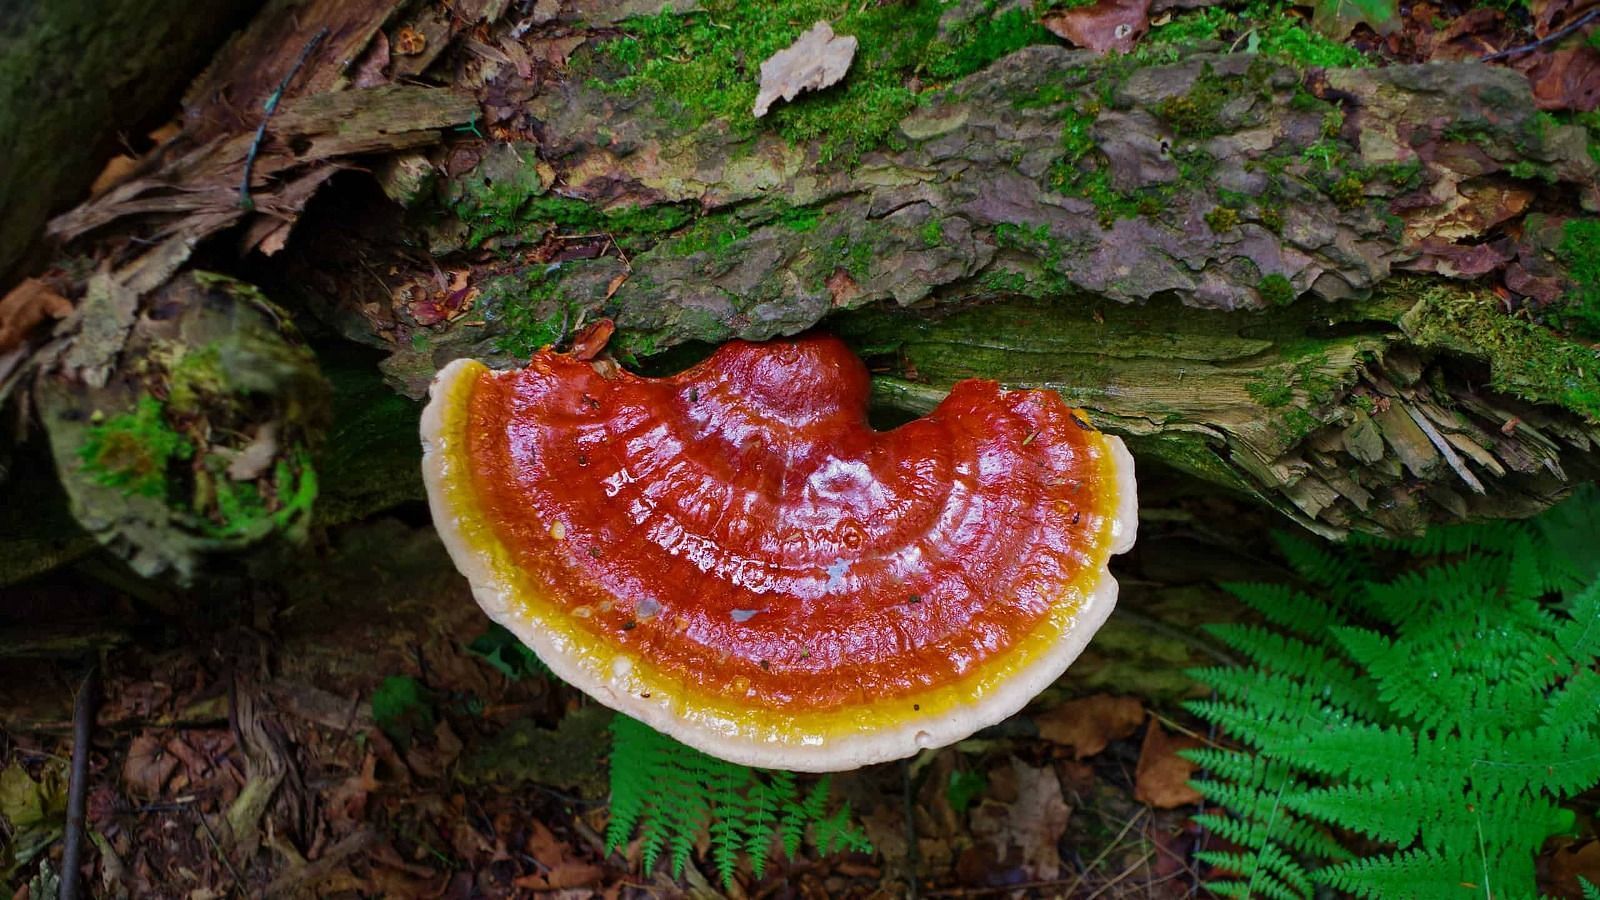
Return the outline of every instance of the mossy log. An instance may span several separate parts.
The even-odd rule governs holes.
[[[956,378],[1049,386],[1156,461],[1271,504],[1304,525],[1332,536],[1351,531],[1413,534],[1431,522],[1528,514],[1595,475],[1600,441],[1600,361],[1593,349],[1507,312],[1470,279],[1498,266],[1516,271],[1532,297],[1562,286],[1549,250],[1554,219],[1600,206],[1599,171],[1582,130],[1537,114],[1522,76],[1472,62],[1376,69],[1311,69],[1288,58],[1168,48],[1108,59],[1049,45],[973,39],[970,3],[906,29],[954,67],[920,66],[898,42],[896,71],[930,82],[866,97],[849,83],[775,111],[776,125],[738,118],[738,91],[714,99],[673,90],[639,56],[628,21],[562,15],[535,28],[485,18],[492,39],[452,54],[447,28],[429,50],[435,83],[287,100],[265,145],[260,195],[296,203],[333,173],[313,138],[345,133],[317,111],[417,101],[437,113],[396,143],[388,125],[332,154],[382,152],[364,160],[388,199],[360,186],[355,176],[321,189],[336,196],[309,208],[271,264],[239,267],[273,304],[235,282],[196,282],[183,266],[200,234],[186,229],[182,163],[60,219],[64,234],[128,259],[139,234],[174,234],[188,242],[140,270],[138,261],[84,285],[77,315],[35,363],[33,397],[47,411],[71,408],[61,385],[145,385],[169,397],[174,371],[150,366],[134,345],[163,307],[214,303],[219,290],[260,329],[259,310],[285,308],[354,385],[349,342],[378,349],[389,383],[415,400],[445,362],[468,354],[506,365],[608,316],[619,328],[611,350],[627,363],[660,370],[728,338],[763,339],[820,325],[843,333],[872,362],[886,408],[927,410]],[[292,328],[279,328],[273,353],[300,361],[229,441],[212,444],[215,466],[247,451],[266,422],[310,448],[325,495],[355,484],[324,511],[355,515],[411,492],[415,404],[366,393],[327,433],[293,410],[318,408],[325,390]],[[195,556],[233,549],[193,540],[235,520],[212,493],[177,490],[156,511],[128,518],[85,518],[83,498],[128,486],[108,485],[78,414],[44,416],[68,495],[98,537],[155,551],[148,567],[190,571]],[[302,471],[256,471],[263,534],[301,526],[288,487],[304,484]],[[160,416],[198,448],[198,428],[210,421],[242,421],[217,391],[218,412]],[[211,182],[235,185],[236,153],[205,157]],[[884,61],[865,34],[860,77],[882,88]],[[211,230],[242,219],[231,192],[207,209]],[[226,486],[196,462],[168,470]],[[244,146],[240,130],[216,135],[215,147]]]

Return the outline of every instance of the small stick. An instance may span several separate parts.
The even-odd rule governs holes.
[[[1600,16],[1600,7],[1596,7],[1562,28],[1536,41],[1480,57],[1480,61],[1488,62],[1519,55],[1549,44],[1558,42]]]
[[[58,895],[59,900],[78,900],[80,872],[85,825],[89,751],[98,700],[97,665],[91,664],[76,699],[66,827]]]
[[[911,900],[918,900],[920,893],[920,849],[918,843],[915,819],[915,802],[910,759],[904,759],[901,764],[902,773],[903,809],[906,821],[906,833],[908,844],[908,854],[909,882],[906,896]]]
[[[239,190],[239,207],[245,210],[254,210],[254,202],[250,193],[250,180],[254,163],[262,143],[267,125],[291,81],[306,62],[312,52],[330,32],[325,25],[311,37],[303,48],[296,61],[264,104],[264,115],[256,131],[244,161],[243,174]]]

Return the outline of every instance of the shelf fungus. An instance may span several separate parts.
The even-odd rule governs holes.
[[[961,381],[930,415],[881,433],[865,421],[871,380],[862,364],[837,338],[812,336],[761,344],[733,342],[677,376],[647,379],[546,350],[522,370],[497,372],[469,359],[452,363],[437,375],[422,423],[425,478],[438,531],[486,612],[529,645],[557,675],[604,703],[714,756],[756,766],[808,771],[844,770],[948,744],[1012,714],[1062,674],[1107,617],[1118,593],[1106,563],[1135,540],[1136,506],[1132,461],[1119,439],[1098,432],[1051,391],[1003,391],[994,381]]]

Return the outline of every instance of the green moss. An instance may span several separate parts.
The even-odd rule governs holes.
[[[1259,222],[1263,227],[1276,234],[1281,233],[1284,224],[1281,208],[1274,206],[1267,206],[1260,209],[1257,216]]]
[[[1309,67],[1365,67],[1373,64],[1361,51],[1301,26],[1303,19],[1288,12],[1288,3],[1255,1],[1236,11],[1219,5],[1173,16],[1170,22],[1153,28],[1142,43],[1153,48],[1164,45],[1185,49],[1202,42],[1220,41],[1236,52],[1252,52]]]
[[[689,256],[700,253],[710,253],[714,261],[724,261],[732,252],[738,243],[750,235],[749,225],[727,214],[702,217],[692,226],[663,245],[662,252],[678,256]]]
[[[229,478],[220,460],[210,467],[212,477],[206,480],[209,496],[203,499],[203,505],[211,511],[201,519],[201,527],[210,536],[223,539],[261,537],[274,530],[289,529],[297,523],[308,521],[318,493],[318,479],[308,454],[303,451],[296,454],[292,463],[287,459],[280,459],[275,465],[271,482],[265,495],[257,482],[241,482]],[[202,498],[197,497],[196,506],[202,505]]]
[[[1528,160],[1521,160],[1508,167],[1507,171],[1512,177],[1524,180],[1538,180],[1548,184],[1555,184],[1558,180],[1558,176],[1550,166],[1533,162]]]
[[[1600,423],[1600,364],[1594,349],[1563,338],[1540,325],[1504,314],[1493,294],[1437,288],[1425,292],[1414,308],[1402,318],[1402,326],[1420,345],[1433,346],[1482,358],[1490,365],[1490,383],[1494,388],[1539,403],[1555,403]]]
[[[814,206],[787,206],[772,220],[775,224],[790,230],[801,233],[807,233],[813,231],[819,223],[821,218],[821,210]]]
[[[1071,291],[1071,284],[1066,276],[1063,261],[1064,249],[1060,241],[1053,236],[1046,225],[1029,226],[1003,223],[995,227],[994,238],[997,247],[1024,251],[1038,261],[1038,273],[1031,277],[1022,273],[1026,285],[1021,291],[1011,291],[1035,297],[1059,296]]]
[[[78,455],[85,469],[99,485],[121,490],[124,494],[163,498],[167,495],[169,467],[174,463],[192,458],[194,446],[166,421],[164,403],[151,397],[142,397],[133,412],[121,414],[90,427]]]
[[[469,227],[468,247],[477,247],[490,237],[524,234],[531,229],[553,228],[567,234],[601,233],[611,235],[626,251],[635,252],[648,248],[662,235],[680,228],[693,219],[693,212],[685,205],[669,204],[624,207],[606,211],[592,203],[565,197],[522,195],[514,197],[507,195],[495,206],[484,206],[470,200],[456,203],[455,212]]]
[[[1337,206],[1342,209],[1351,209],[1361,206],[1365,201],[1365,184],[1359,176],[1352,174],[1348,174],[1333,182],[1329,187],[1327,193]]]
[[[1239,214],[1237,209],[1220,205],[1205,214],[1204,219],[1210,229],[1215,232],[1221,233],[1236,227],[1239,221]]]
[[[917,104],[918,89],[964,76],[1025,45],[1055,41],[1025,9],[997,16],[982,16],[940,41],[937,26],[945,5],[935,0],[917,0],[901,4],[864,4],[835,0],[786,0],[770,3],[710,0],[697,12],[636,18],[625,22],[626,36],[601,44],[597,52],[621,76],[606,84],[606,89],[625,94],[646,93],[655,99],[658,111],[683,129],[718,120],[728,123],[740,135],[770,128],[793,142],[818,140],[823,161],[855,159],[860,153],[896,140],[896,124]],[[819,20],[829,21],[837,33],[858,37],[858,53],[841,85],[779,104],[761,121],[751,117],[761,62],[787,46]]]
[[[1246,384],[1246,390],[1255,401],[1268,408],[1277,408],[1289,404],[1293,399],[1293,386],[1287,379],[1276,377],[1263,377],[1252,380]]]
[[[1561,317],[1564,326],[1589,337],[1600,338],[1600,218],[1574,218],[1565,222],[1562,240],[1557,250],[1558,256],[1567,267],[1571,286],[1566,296],[1566,308]]]
[[[979,70],[995,60],[1032,44],[1055,44],[1058,40],[1039,24],[1033,11],[1025,8],[1014,8],[996,16],[983,14],[955,29],[947,40],[936,40],[930,47],[925,70],[935,78],[952,79],[963,77]]]
[[[1286,276],[1276,273],[1264,276],[1258,283],[1257,290],[1263,301],[1274,306],[1286,306],[1293,302],[1296,297],[1296,293],[1292,284]]]
[[[919,232],[922,241],[925,247],[932,248],[939,246],[943,240],[943,232],[941,220],[936,217],[932,217],[922,226]]]
[[[1385,164],[1371,167],[1365,170],[1365,175],[1368,180],[1379,180],[1388,182],[1400,190],[1408,192],[1422,187],[1424,168],[1420,160],[1414,159],[1406,162]]]
[[[1327,139],[1337,139],[1341,133],[1345,120],[1345,115],[1342,109],[1335,108],[1324,114],[1321,125],[1321,135]]]
[[[172,366],[169,384],[168,405],[178,415],[198,413],[202,410],[205,398],[220,396],[227,392],[229,380],[222,367],[220,345],[214,342],[203,347],[189,350]]]
[[[1217,118],[1229,96],[1218,79],[1208,73],[1199,77],[1188,92],[1163,99],[1156,107],[1154,111],[1171,129],[1177,137],[1203,137],[1215,135],[1223,130]]]
[[[487,309],[496,311],[502,325],[495,347],[498,351],[521,357],[531,356],[537,350],[557,343],[564,337],[571,318],[570,310],[564,307],[552,313],[540,313],[557,294],[558,282],[540,269],[526,275],[495,280],[486,287],[481,303]]]

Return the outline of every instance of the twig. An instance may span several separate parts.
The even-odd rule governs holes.
[[[1084,868],[1063,894],[1063,896],[1071,896],[1082,884],[1093,871],[1117,848],[1121,845],[1122,840],[1133,827],[1137,823],[1149,812],[1148,808],[1142,808],[1136,812],[1124,825],[1121,830]]]
[[[906,822],[908,879],[907,897],[911,900],[918,900],[920,888],[920,852],[917,839],[915,819],[915,808],[910,758],[901,762],[903,785],[903,809]]]
[[[1480,57],[1480,61],[1488,62],[1520,55],[1546,45],[1558,42],[1597,18],[1600,18],[1600,7],[1596,7],[1555,32],[1533,42],[1493,53]]]
[[[1104,884],[1087,897],[1086,900],[1094,900],[1110,889],[1129,877],[1134,870],[1145,864],[1153,854],[1154,850],[1148,851],[1138,860],[1132,863],[1120,873]]]
[[[221,846],[215,834],[207,821],[205,813],[197,811],[196,817],[199,821],[208,837],[215,853],[232,875],[234,880],[234,889],[243,892],[243,879],[231,860]],[[231,895],[234,891],[227,892]]]
[[[255,133],[244,160],[243,173],[239,190],[239,207],[245,210],[254,210],[254,202],[250,193],[250,181],[254,163],[259,151],[268,124],[290,83],[315,49],[330,32],[325,25],[311,37],[303,48],[296,61],[264,104],[264,115]]]
[[[84,679],[75,703],[73,740],[66,826],[58,896],[59,900],[77,900],[79,893],[80,869],[84,834],[90,743],[98,701],[98,666],[92,663]]]

